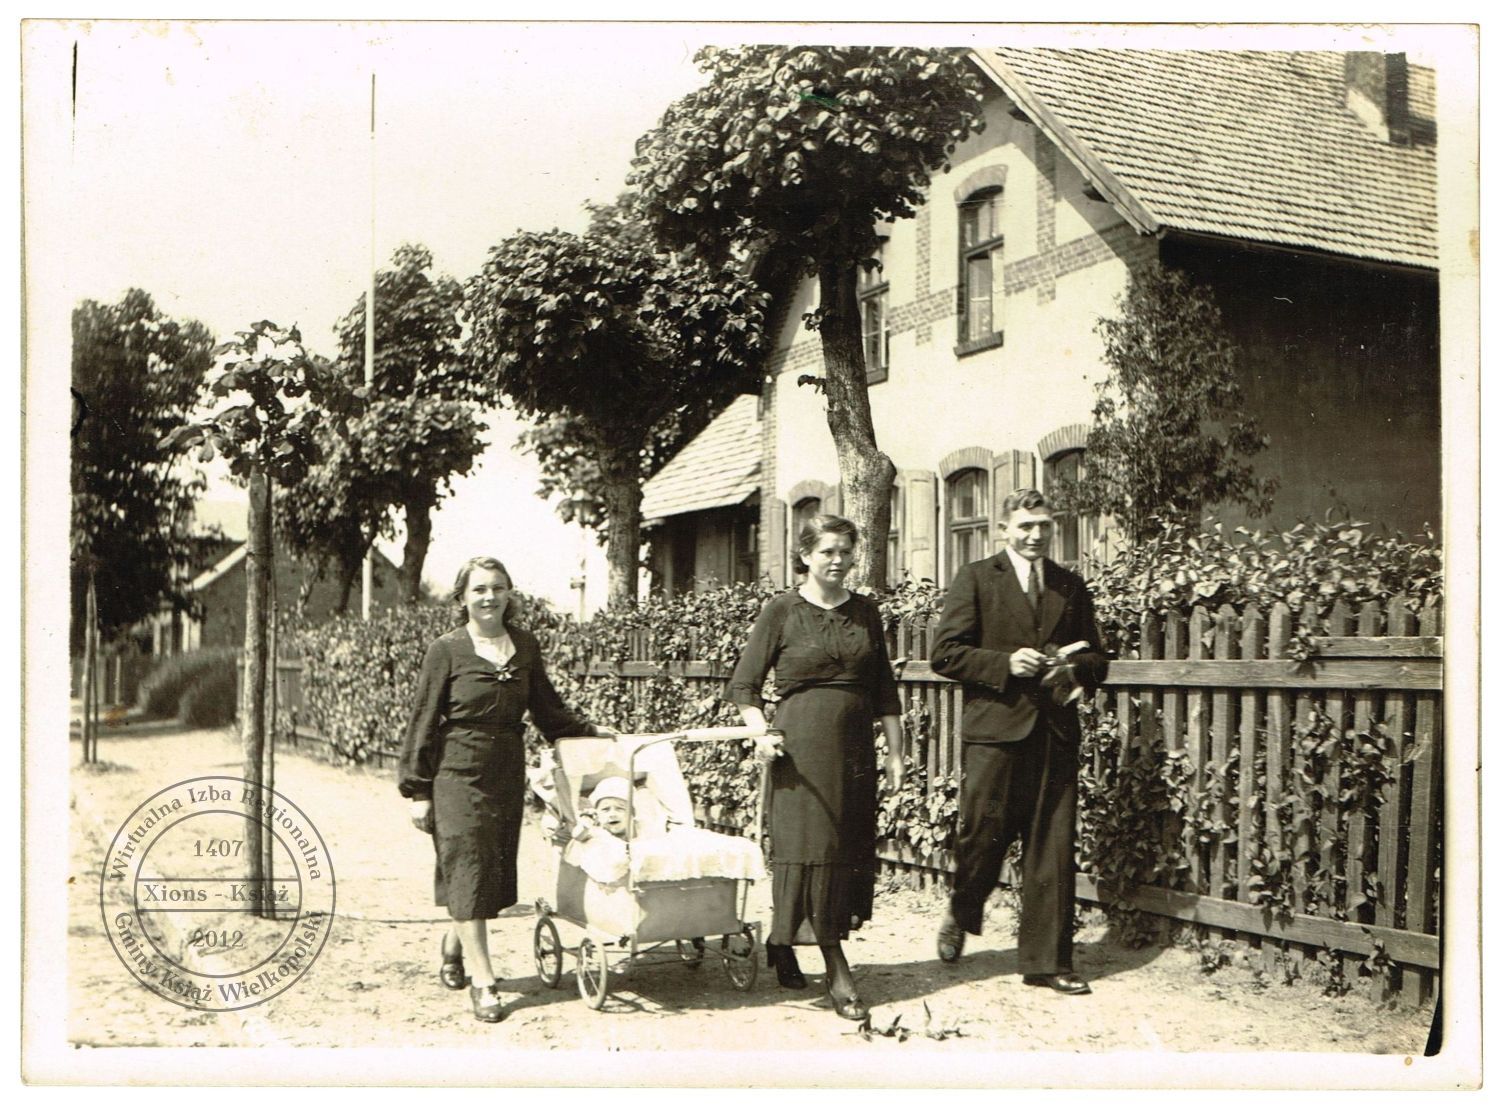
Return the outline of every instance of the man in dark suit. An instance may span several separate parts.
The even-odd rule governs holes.
[[[1108,666],[1095,623],[1092,600],[1082,578],[1044,557],[1055,529],[1051,508],[1038,490],[1020,489],[1005,498],[1001,506],[1005,547],[996,556],[961,567],[950,585],[932,651],[932,669],[963,684],[961,816],[954,892],[938,936],[939,957],[949,963],[961,955],[966,934],[980,934],[985,903],[997,882],[1006,852],[1018,837],[1023,848],[1019,962],[1024,982],[1076,996],[1091,990],[1073,971],[1074,863],[1079,726],[1074,690],[1091,690],[1104,680]]]

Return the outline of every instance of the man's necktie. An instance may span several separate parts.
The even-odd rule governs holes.
[[[1027,597],[1033,612],[1038,612],[1041,598],[1041,570],[1039,560],[1033,560],[1030,564],[1027,591]]]

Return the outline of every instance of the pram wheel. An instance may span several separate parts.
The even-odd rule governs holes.
[[[676,940],[676,946],[678,955],[681,961],[695,967],[701,965],[705,954],[706,944],[702,938],[696,938],[689,940]]]
[[[560,984],[562,973],[562,947],[558,930],[552,920],[544,915],[537,922],[534,933],[534,960],[539,977],[546,986],[554,988]]]
[[[753,986],[757,976],[756,939],[752,929],[747,925],[742,932],[726,935],[722,938],[721,949],[725,971],[735,989],[748,992]]]
[[[608,957],[606,949],[587,936],[580,941],[577,956],[577,981],[580,995],[594,1010],[601,1008],[608,994]]]

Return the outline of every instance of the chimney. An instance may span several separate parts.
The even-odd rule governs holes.
[[[1405,53],[1382,54],[1378,52],[1361,51],[1345,53],[1344,58],[1346,106],[1384,142],[1405,146],[1411,139],[1408,105],[1408,69]]]

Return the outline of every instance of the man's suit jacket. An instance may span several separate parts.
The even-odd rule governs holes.
[[[1108,669],[1087,587],[1079,576],[1049,560],[1044,560],[1044,585],[1038,615],[1034,613],[1007,555],[1002,550],[997,556],[963,566],[948,589],[932,652],[933,671],[964,683],[963,739],[970,742],[1001,743],[1021,741],[1030,733],[1042,713],[1062,735],[1078,742],[1079,730],[1076,708],[1056,705],[1038,677],[1020,677],[1010,674],[1010,655],[1023,646],[1045,651],[1048,643],[1060,648],[1082,640],[1090,647],[1070,657],[1078,681],[1089,692],[1103,682]]]

